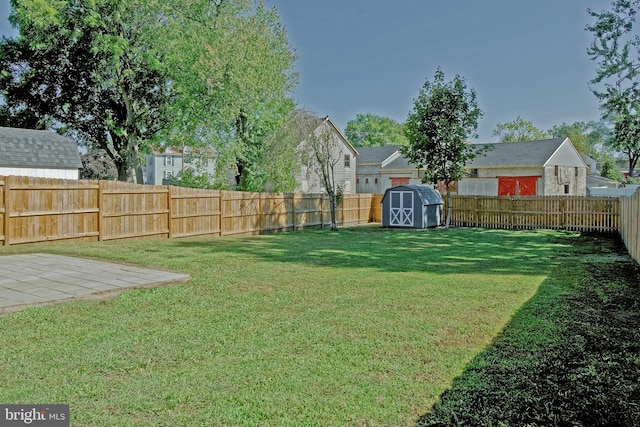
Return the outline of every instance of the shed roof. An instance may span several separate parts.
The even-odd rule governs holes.
[[[488,151],[478,156],[465,166],[472,168],[493,167],[511,167],[518,166],[523,167],[544,165],[558,149],[569,138],[554,138],[544,140],[532,141],[510,142],[479,144],[475,145],[479,148],[488,146],[491,147]]]
[[[381,201],[381,204],[389,193],[393,191],[397,191],[408,190],[412,191],[419,196],[421,200],[423,205],[428,205],[443,204],[443,200],[441,195],[438,190],[428,186],[423,185],[411,184],[406,184],[387,189]]]
[[[51,131],[23,129],[16,128],[0,127],[0,166],[13,167],[44,167],[55,168],[78,169],[82,166],[76,142],[71,139],[57,134]]]

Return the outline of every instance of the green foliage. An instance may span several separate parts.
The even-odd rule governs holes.
[[[364,114],[357,114],[355,119],[348,121],[345,131],[345,135],[354,146],[361,147],[373,147],[391,145],[407,145],[408,142],[404,133],[404,125],[397,122],[390,118],[375,115],[370,113]]]
[[[468,138],[476,137],[477,123],[482,114],[477,104],[475,90],[468,90],[464,79],[456,75],[452,81],[445,81],[443,70],[437,69],[433,82],[426,81],[414,103],[414,107],[405,124],[406,133],[409,143],[402,151],[418,168],[425,168],[424,182],[438,184],[441,180],[447,185],[465,176],[464,165],[479,153],[472,145],[466,142]]]
[[[550,129],[548,133],[553,137],[568,137],[571,141],[579,153],[593,157],[595,159],[599,159],[600,155],[599,146],[602,146],[609,138],[610,134],[610,130],[604,123],[600,122],[591,121],[589,122],[575,122],[571,124],[563,123],[555,126]]]
[[[303,131],[299,128],[300,124],[297,119],[300,112],[292,111],[282,126],[276,129],[266,136],[258,148],[259,150],[252,165],[255,169],[254,173],[248,174],[247,182],[251,188],[256,188],[251,191],[264,191],[289,193],[294,191],[297,186],[296,176],[300,170],[301,163],[297,148],[304,138]]]
[[[294,107],[290,92],[297,82],[297,74],[292,71],[296,56],[288,41],[286,32],[275,10],[267,10],[260,0],[233,0],[214,2],[207,0],[192,0],[183,2],[160,2],[157,6],[165,18],[163,25],[155,27],[150,36],[157,40],[164,70],[171,77],[177,96],[171,107],[174,119],[167,137],[168,141],[186,141],[187,145],[204,141],[215,148],[219,155],[219,170],[236,170],[239,188],[246,190],[263,190],[266,181],[263,169],[269,162],[262,146],[265,137],[281,127]],[[279,145],[271,145],[272,150],[280,149]]]
[[[214,189],[213,181],[213,177],[205,173],[197,173],[190,169],[186,169],[188,170],[183,171],[176,176],[172,180],[172,185],[191,188],[206,189]]]
[[[467,88],[465,80],[457,75],[450,81],[446,81],[443,71],[438,67],[432,82],[427,80],[421,89],[419,95],[414,101],[414,106],[404,127],[409,144],[401,149],[403,154],[420,169],[425,168],[423,182],[429,182],[437,186],[442,181],[450,195],[449,184],[467,175],[464,165],[482,153],[466,140],[477,136],[476,132],[478,121],[482,113],[477,103],[475,90]],[[446,223],[448,228],[451,215],[450,208]]]
[[[600,173],[603,177],[617,181],[623,181],[623,176],[619,167],[612,155],[608,154],[604,154],[600,156],[600,160],[599,158],[601,164],[600,169]]]
[[[104,151],[101,150],[89,152],[81,156],[81,159],[83,166],[80,172],[80,179],[101,180],[112,180],[117,179],[118,173],[117,169],[112,160],[108,157]]]
[[[613,136],[609,141],[610,146],[626,155],[629,162],[629,171],[632,175],[640,156],[640,38],[636,26],[636,16],[640,8],[640,0],[614,0],[611,4],[611,10],[597,12],[589,9],[589,14],[595,19],[595,23],[585,28],[593,34],[594,40],[587,51],[591,59],[598,61],[598,69],[595,78],[591,81],[592,91],[599,100],[605,117],[614,124]]]
[[[549,137],[548,133],[535,127],[533,123],[518,116],[516,119],[510,122],[498,123],[492,134],[499,137],[500,142],[509,142],[544,140]]]
[[[104,150],[117,165],[119,179],[127,179],[134,167],[141,178],[140,157],[160,140],[169,145],[200,147],[214,147],[226,164],[219,164],[225,172],[242,164],[241,188],[257,189],[256,179],[250,178],[248,174],[260,174],[266,158],[261,147],[264,137],[282,125],[294,105],[289,95],[298,78],[292,70],[296,58],[275,10],[267,10],[260,0],[228,0],[213,2],[206,0],[167,2],[152,0],[92,0],[44,2],[40,0],[12,0],[12,20],[20,27],[20,38],[3,42],[0,52],[4,72],[0,77],[0,88],[7,108],[0,111],[0,120],[7,116],[17,124],[24,123],[45,127],[52,123],[87,146]]]
[[[129,178],[132,168],[137,171],[137,179],[141,178],[140,154],[146,150],[146,145],[167,122],[166,107],[171,98],[166,77],[150,61],[144,41],[144,30],[152,19],[148,12],[140,3],[122,0],[68,1],[47,2],[31,0],[12,0],[12,21],[19,25],[20,35],[17,40],[4,40],[0,48],[3,72],[0,88],[10,117],[32,116],[40,126],[52,124],[61,132],[65,132],[86,146],[96,150],[103,149],[116,165],[120,181]]]

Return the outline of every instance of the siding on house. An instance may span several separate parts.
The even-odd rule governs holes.
[[[174,177],[176,177],[185,170],[190,169],[196,172],[200,171],[198,167],[190,162],[188,156],[183,157],[181,152],[171,151],[172,152],[150,154],[146,158],[146,184],[153,185],[162,185],[164,180],[170,180]],[[212,154],[211,158],[206,160],[206,173],[213,175],[215,172],[215,160]]]
[[[75,180],[79,179],[79,169],[68,169],[46,168],[32,168],[10,167],[0,167],[0,176],[25,176],[41,178],[54,178]]]
[[[328,126],[330,130],[330,139],[332,157],[339,159],[334,168],[335,180],[338,185],[343,189],[344,194],[356,194],[356,180],[357,158],[359,153],[353,146],[330,118],[327,117],[323,119],[318,119],[319,126]],[[322,176],[314,165],[304,161],[303,158],[312,158],[311,148],[307,142],[303,141],[298,146],[296,150],[301,159],[301,167],[299,172],[296,176],[297,187],[293,192],[308,193],[327,193]]]

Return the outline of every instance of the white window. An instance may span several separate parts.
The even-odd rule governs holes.
[[[350,154],[345,154],[344,157],[344,166],[346,167],[350,167]]]
[[[164,165],[167,166],[172,166],[174,165],[174,161],[173,156],[165,156],[165,160]]]
[[[164,173],[164,177],[165,179],[169,179],[173,177],[173,175],[172,171],[165,171]]]

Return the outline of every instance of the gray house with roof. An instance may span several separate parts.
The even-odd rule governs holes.
[[[0,127],[0,176],[27,176],[47,178],[79,179],[79,170],[82,165],[76,142],[71,139],[62,136],[50,131]]]
[[[544,140],[501,143],[479,144],[478,148],[489,146],[489,150],[465,166],[470,175],[457,183],[457,193],[463,195],[516,196],[554,195],[586,195],[587,165],[568,138],[555,138]],[[389,188],[400,185],[421,184],[425,173],[408,162],[400,152],[400,146],[358,148],[360,153],[356,178],[357,193],[383,194]]]
[[[546,140],[481,144],[477,147],[490,147],[489,151],[470,162],[466,167],[470,175],[458,182],[458,194],[466,195],[514,196],[559,195],[585,196],[586,192],[587,165],[568,138],[555,138]]]
[[[401,146],[397,145],[393,146],[371,147],[358,147],[359,154],[356,175],[356,187],[357,193],[383,194],[389,188],[401,185],[413,184],[417,185],[421,184],[424,173],[409,163],[405,157],[400,153]]]

